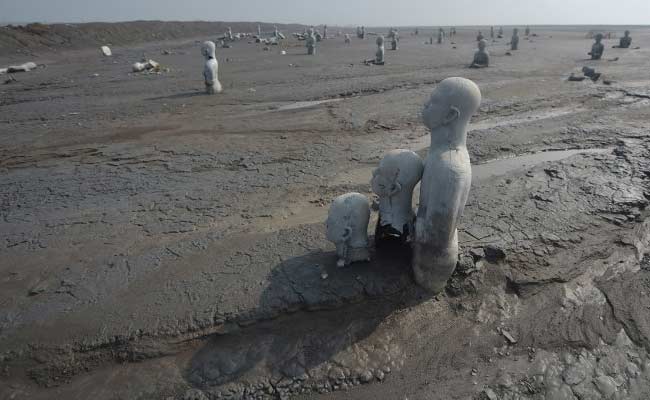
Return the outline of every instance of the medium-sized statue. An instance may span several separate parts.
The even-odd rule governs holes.
[[[306,40],[307,54],[310,55],[315,55],[316,51],[316,37],[314,33],[314,29],[310,28],[307,35]]]
[[[203,73],[205,84],[207,94],[211,94],[220,93],[222,90],[222,86],[218,79],[218,63],[216,59],[216,46],[214,42],[210,41],[207,41],[203,44],[201,52],[205,59],[204,71]]]
[[[384,65],[385,61],[384,62],[385,56],[384,37],[381,35],[379,35],[376,40],[377,48],[374,64],[377,65]]]
[[[513,31],[513,35],[511,41],[511,50],[518,50],[519,39],[518,32],[519,32],[517,27]]]
[[[632,39],[630,35],[630,31],[626,30],[624,35],[625,36],[620,39],[619,44],[618,46],[614,46],[614,48],[622,48],[629,49],[632,43]]]
[[[486,49],[487,45],[487,40],[481,40],[478,44],[478,51],[474,53],[474,58],[470,68],[485,68],[489,66],[489,54]]]
[[[345,44],[351,44],[351,39],[350,34],[345,34],[344,38]]]
[[[379,247],[383,241],[394,238],[405,244],[409,237],[414,234],[414,228],[415,216],[412,203],[413,190],[420,181],[423,173],[424,163],[417,154],[409,150],[398,149],[389,152],[381,161],[378,168],[374,170],[371,182],[372,190],[379,198],[379,217],[376,228],[375,243]]]
[[[425,126],[431,131],[431,144],[425,165],[421,186],[420,203],[417,214],[415,233],[413,267],[416,283],[434,293],[441,292],[454,271],[458,260],[458,235],[457,228],[470,192],[472,174],[471,165],[466,143],[468,126],[471,118],[478,109],[481,102],[481,92],[474,82],[463,78],[446,78],[435,88],[423,111],[423,119]]]
[[[603,35],[599,33],[595,36],[595,42],[592,46],[591,52],[587,54],[590,55],[592,60],[599,60],[602,58],[604,51],[604,46],[602,43]]]
[[[330,207],[326,223],[327,239],[335,244],[338,258],[337,266],[341,268],[351,264],[355,262],[366,261],[370,260],[368,237],[367,231],[370,217],[370,209],[368,199],[364,195],[357,193],[349,193],[338,197],[334,200]]]

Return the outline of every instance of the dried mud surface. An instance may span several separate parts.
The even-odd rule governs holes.
[[[585,61],[590,42],[580,28],[540,28],[509,57],[505,39],[491,44],[492,68],[480,70],[465,69],[474,49],[474,30],[460,28],[454,44],[426,45],[427,29],[416,37],[403,32],[398,52],[388,51],[386,66],[367,67],[359,63],[374,54],[373,36],[345,47],[342,37],[321,42],[316,57],[306,57],[302,43],[291,40],[269,49],[243,40],[218,51],[223,95],[205,96],[202,92],[200,53],[195,39],[113,47],[114,57],[101,57],[98,49],[57,52],[35,49],[29,58],[19,54],[0,56],[0,65],[34,61],[42,66],[0,87],[0,396],[9,399],[378,399],[646,399],[650,397],[650,231],[647,209],[650,186],[650,73],[647,69],[649,30],[636,29],[632,36],[641,49],[615,50],[609,40],[604,61]],[[468,141],[475,177],[459,235],[463,254],[445,293],[432,298],[413,285],[407,255],[394,248],[375,253],[371,262],[336,270],[333,248],[325,239],[323,223],[330,200],[350,190],[370,194],[370,173],[386,151],[405,147],[426,155],[428,139],[418,116],[423,102],[440,79],[460,75],[478,82],[485,99],[471,126]],[[159,74],[130,74],[130,65],[144,54],[164,65]],[[596,68],[610,84],[565,80],[586,65]]]

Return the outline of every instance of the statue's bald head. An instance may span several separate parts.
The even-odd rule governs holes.
[[[214,42],[210,41],[205,41],[202,46],[202,53],[206,59],[209,58],[216,58],[216,46]]]
[[[445,125],[466,125],[470,120],[472,116],[479,108],[481,101],[481,92],[477,85],[472,81],[468,79],[457,77],[452,77],[444,80],[435,88],[429,100],[425,105],[423,113],[424,123],[430,130]]]

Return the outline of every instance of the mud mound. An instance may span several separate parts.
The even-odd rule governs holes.
[[[236,32],[256,32],[258,23],[264,32],[272,32],[275,24],[252,22],[174,22],[152,21],[135,21],[133,22],[111,23],[56,24],[49,25],[37,23],[20,26],[8,26],[0,27],[0,56],[18,53],[27,53],[46,50],[55,51],[67,49],[78,49],[109,44],[115,46],[154,41],[159,41],[206,36],[220,36],[230,27]],[[303,30],[303,26],[295,25],[277,25],[281,31]]]

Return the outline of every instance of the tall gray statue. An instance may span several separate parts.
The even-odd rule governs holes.
[[[384,37],[381,35],[379,35],[376,40],[377,48],[374,64],[377,65],[384,65],[385,61],[384,62],[385,54]]]
[[[420,203],[417,214],[415,233],[413,267],[416,283],[434,293],[441,292],[455,269],[459,253],[457,228],[469,194],[472,176],[470,160],[466,145],[468,125],[473,114],[478,110],[481,100],[480,90],[474,82],[463,78],[447,78],[436,87],[424,108],[423,115],[424,124],[431,131],[431,144],[425,165],[421,186]]]
[[[592,46],[591,52],[588,53],[591,57],[592,60],[599,60],[601,59],[604,52],[604,46],[602,43],[603,35],[599,33],[595,36],[595,42]]]
[[[487,50],[486,51],[487,44],[486,40],[481,40],[478,45],[478,51],[474,55],[473,61],[469,68],[485,68],[489,66],[489,54]]]
[[[216,59],[216,46],[214,42],[210,41],[203,42],[201,52],[204,57],[205,61],[203,74],[207,94],[211,94],[220,93],[222,90],[222,86],[218,78],[218,63]]]
[[[306,40],[307,54],[310,55],[315,55],[316,51],[316,39],[313,28],[310,28],[307,35]]]
[[[518,32],[518,28],[515,28],[513,31],[513,35],[511,41],[511,50],[518,50],[519,39]]]

